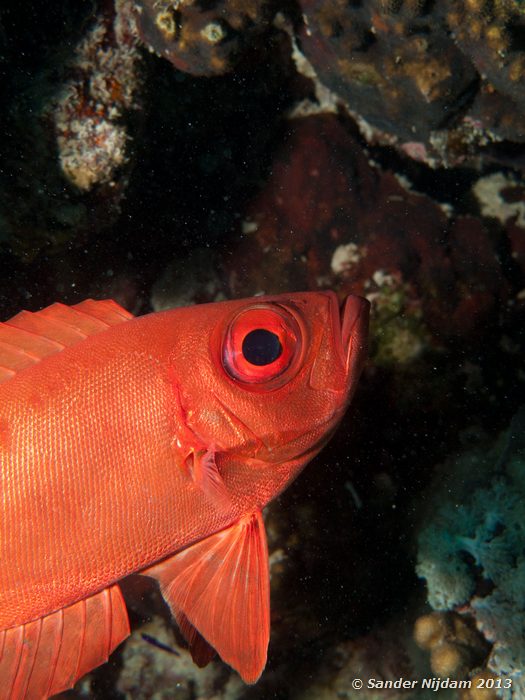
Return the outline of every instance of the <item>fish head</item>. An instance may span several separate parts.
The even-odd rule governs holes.
[[[253,298],[196,307],[190,334],[184,342],[198,354],[191,369],[180,380],[187,426],[205,444],[215,447],[219,467],[234,485],[240,469],[242,477],[239,482],[246,488],[246,474],[258,475],[265,483],[263,500],[268,500],[281,490],[329,439],[350,401],[366,356],[369,303],[358,296],[348,296],[341,307],[334,292],[305,292]]]

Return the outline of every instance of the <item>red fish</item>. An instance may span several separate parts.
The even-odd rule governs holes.
[[[261,510],[281,492],[326,442],[348,405],[364,360],[369,304],[358,297],[348,296],[341,311],[333,292],[291,294],[181,308],[135,318],[112,301],[85,301],[71,308],[57,303],[37,313],[22,312],[0,326],[0,562],[0,699],[43,699],[72,686],[78,678],[104,661],[129,633],[128,617],[117,581],[134,572],[154,577],[189,643],[195,660],[203,666],[216,652],[249,683],[255,683],[265,666],[269,634],[269,579],[267,546]]]

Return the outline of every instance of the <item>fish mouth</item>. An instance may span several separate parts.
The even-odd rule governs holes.
[[[330,299],[336,344],[343,365],[348,372],[356,360],[360,360],[359,372],[366,353],[370,305],[366,299],[355,295],[347,295],[340,308],[336,294],[332,292]]]

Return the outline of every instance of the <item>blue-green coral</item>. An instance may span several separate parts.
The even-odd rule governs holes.
[[[486,445],[467,451],[442,467],[442,483],[437,492],[437,506],[418,538],[418,575],[426,580],[430,605],[437,610],[457,610],[473,615],[478,628],[493,646],[486,666],[499,677],[511,679],[511,687],[499,691],[505,699],[520,700],[525,698],[525,446],[523,442],[525,414],[522,410],[509,429],[489,450]]]

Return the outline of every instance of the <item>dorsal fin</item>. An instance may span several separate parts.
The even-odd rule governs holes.
[[[0,632],[0,697],[12,700],[42,700],[72,687],[77,679],[105,661],[113,651],[129,634],[129,626],[126,608],[118,585],[114,585],[92,596],[37,620]]]
[[[89,299],[71,307],[59,303],[55,303],[37,312],[22,311],[4,323],[0,323],[0,383],[11,378],[19,371],[68,346],[74,345],[89,336],[133,318],[131,314],[111,300],[97,301]]]

